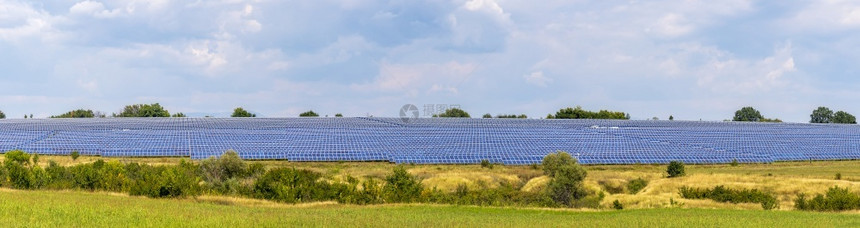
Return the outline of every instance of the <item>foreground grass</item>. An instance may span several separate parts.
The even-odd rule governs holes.
[[[819,213],[788,211],[721,210],[697,209],[653,209],[614,211],[583,211],[555,210],[416,205],[352,206],[332,204],[288,205],[243,200],[219,199],[153,199],[115,194],[68,191],[22,191],[2,189],[0,193],[0,225],[18,227],[24,226],[31,227],[105,227],[109,226],[154,227],[281,227],[285,226],[340,227],[569,227],[773,227],[860,227],[860,216],[855,214]]]

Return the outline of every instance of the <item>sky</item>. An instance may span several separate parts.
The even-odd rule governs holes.
[[[423,116],[454,105],[477,117],[483,114],[524,114],[538,119],[565,107],[581,106],[590,110],[605,109],[630,113],[633,120],[674,116],[676,120],[729,120],[740,107],[753,106],[766,117],[793,122],[808,122],[811,111],[820,105],[860,115],[860,63],[860,1],[755,1],[749,0],[689,1],[555,1],[461,0],[413,1],[317,0],[313,1],[171,0],[28,1],[0,0],[0,109],[10,118],[23,118],[24,114],[46,117],[81,108],[113,114],[129,104],[159,103],[172,113],[226,116],[237,106],[266,117],[294,117],[308,109],[324,115],[396,117],[404,104],[416,104]]]

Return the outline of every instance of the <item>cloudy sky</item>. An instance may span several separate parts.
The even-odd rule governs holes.
[[[347,116],[396,116],[403,104],[414,104],[424,111],[426,105],[458,105],[475,116],[483,114],[526,114],[535,119],[569,106],[630,112],[633,119],[660,118],[719,120],[730,118],[739,107],[754,106],[767,117],[806,123],[812,110],[819,105],[860,115],[860,50],[860,2],[835,0],[813,1],[520,1],[498,0],[382,1],[347,0],[343,1],[239,1],[104,0],[90,1],[54,0],[38,1],[0,0],[0,109],[13,119],[27,114],[44,117],[79,108],[117,113],[125,104],[159,102],[172,112],[229,114],[238,105],[267,117],[293,116],[311,109],[323,115],[341,113]]]

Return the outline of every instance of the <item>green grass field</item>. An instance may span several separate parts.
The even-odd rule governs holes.
[[[253,205],[234,204],[226,205],[207,200],[183,199],[154,199],[104,193],[0,190],[0,224],[16,227],[106,227],[111,226],[154,227],[281,227],[285,226],[338,227],[547,227],[755,227],[860,227],[860,215],[845,213],[819,213],[788,211],[735,210],[713,209],[651,209],[616,211],[584,211],[472,207],[457,206],[417,205],[355,206],[331,204],[292,205],[275,204]]]

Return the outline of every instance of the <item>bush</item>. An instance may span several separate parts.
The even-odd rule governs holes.
[[[5,153],[5,160],[8,162],[15,162],[22,165],[28,165],[30,162],[30,155],[27,153],[23,151],[19,150],[13,150]]]
[[[778,207],[776,197],[771,194],[765,193],[756,189],[749,189],[735,190],[721,185],[710,189],[706,188],[702,189],[696,188],[692,188],[684,186],[680,188],[680,194],[683,198],[690,199],[711,199],[718,202],[741,203],[760,203],[763,209],[768,210],[773,209]]]
[[[682,161],[671,161],[667,168],[668,179],[669,178],[680,177],[685,175],[685,167]]]
[[[841,173],[836,173],[835,178],[835,180],[841,180],[842,178],[842,177]]]
[[[313,111],[311,110],[300,114],[299,117],[319,117],[319,115]]]
[[[485,159],[481,161],[481,167],[484,168],[493,169],[493,164],[488,161],[488,160]]]
[[[648,185],[648,181],[641,178],[637,178],[628,182],[627,187],[629,193],[631,194],[635,194],[646,187]]]
[[[738,163],[737,159],[733,159],[731,163],[730,162],[730,166],[735,167],[739,166],[739,161]]]
[[[842,188],[835,186],[827,190],[827,192],[823,195],[819,194],[807,201],[805,195],[799,194],[797,199],[795,201],[795,208],[800,210],[821,211],[836,211],[855,210],[860,209],[860,195],[853,193],[847,188]]]
[[[398,166],[393,169],[393,174],[385,178],[386,182],[385,186],[383,188],[383,194],[386,202],[393,203],[397,203],[402,202],[407,203],[417,201],[423,190],[423,187],[418,178],[410,174],[402,166]]]
[[[195,173],[198,169],[197,166],[183,160],[176,166],[160,166],[138,165],[126,166],[129,170],[129,176],[134,177],[128,192],[132,195],[140,195],[152,197],[162,197],[179,198],[199,195],[199,179]]]
[[[33,178],[32,174],[28,168],[24,167],[21,163],[10,160],[6,160],[4,165],[6,170],[8,179],[12,187],[18,189],[29,189],[31,186],[31,182]]]
[[[268,171],[254,183],[253,191],[256,197],[266,199],[290,203],[310,202],[335,199],[335,196],[339,196],[340,192],[332,192],[332,186],[326,182],[320,181],[321,174],[306,170],[298,170],[291,168],[276,168]]]
[[[576,206],[577,201],[585,198],[588,194],[582,182],[587,174],[585,170],[577,164],[576,160],[571,157],[567,152],[559,151],[559,152],[550,154],[543,158],[543,163],[544,173],[551,178],[547,188],[547,193],[552,200],[557,203],[568,207],[572,207]]]
[[[71,152],[70,155],[73,160],[76,160],[80,155],[79,151],[75,150]]]
[[[211,157],[201,161],[199,167],[202,179],[210,189],[216,192],[224,194],[234,194],[241,191],[241,185],[239,184],[239,180],[249,176],[249,166],[240,158],[236,152],[232,150],[228,150],[218,158]],[[259,170],[255,170],[255,172],[260,172]],[[259,167],[255,167],[255,169],[259,169]]]
[[[613,200],[613,208],[617,210],[621,210],[623,209],[623,205],[621,204],[619,200],[615,200],[614,202]]]

